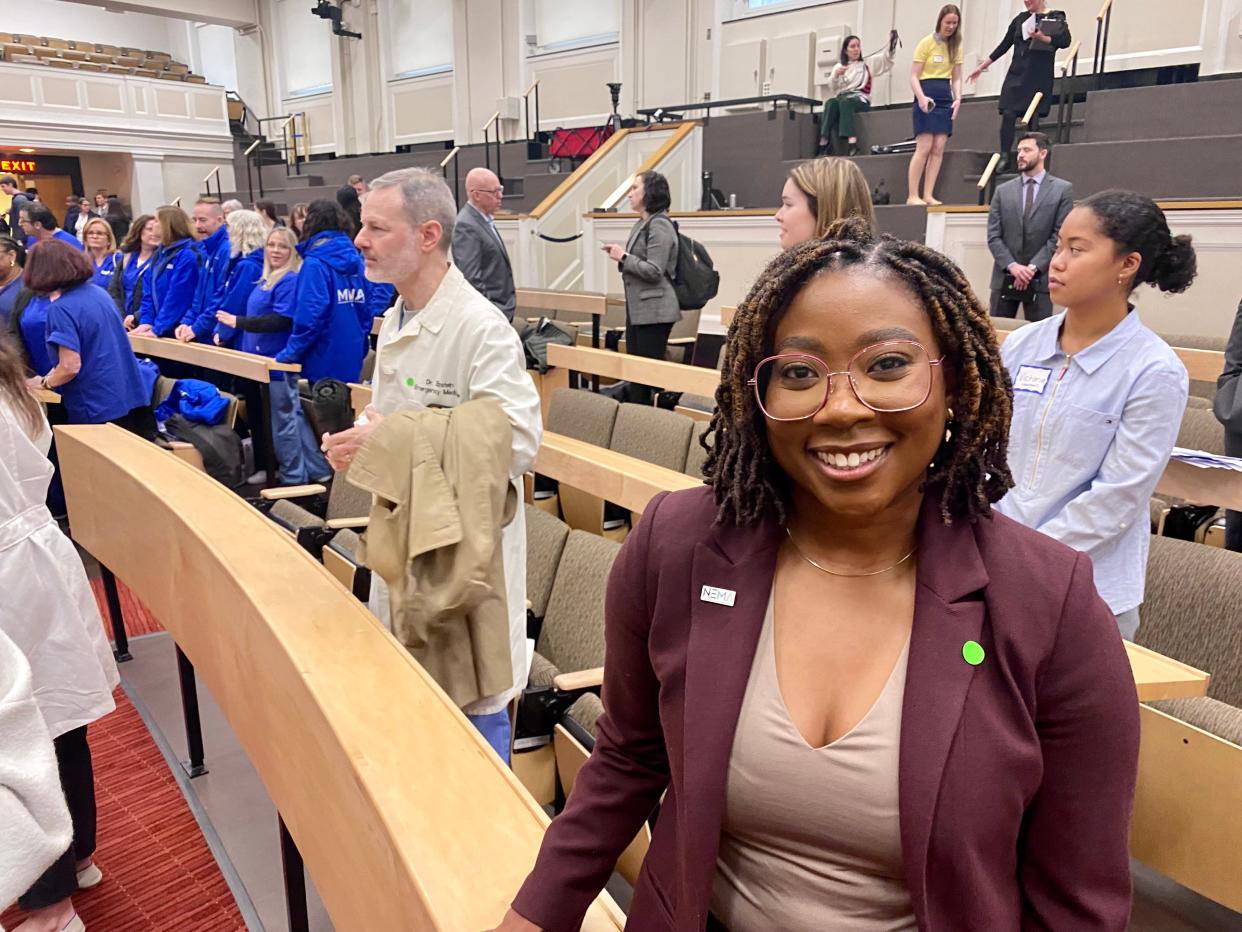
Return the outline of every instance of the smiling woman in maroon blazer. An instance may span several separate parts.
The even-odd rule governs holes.
[[[628,917],[638,930],[763,929],[935,930],[1125,930],[1131,905],[1127,841],[1137,768],[1138,712],[1134,683],[1113,616],[1094,590],[1090,560],[989,510],[1011,484],[1005,453],[1012,398],[988,319],[957,266],[922,245],[872,235],[862,223],[848,222],[774,260],[741,307],[730,334],[704,488],[655,498],[616,561],[608,592],[604,706],[596,746],[501,929],[575,930],[621,853],[659,803],[653,837]]]

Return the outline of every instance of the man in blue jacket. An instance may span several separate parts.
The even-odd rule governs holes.
[[[200,237],[197,247],[203,260],[193,303],[181,320],[175,331],[176,338],[184,342],[209,342],[215,326],[214,312],[221,306],[227,277],[231,250],[227,227],[219,200],[213,197],[204,197],[197,201],[192,212],[193,223]]]
[[[350,237],[351,221],[335,201],[321,199],[310,203],[303,229],[304,241],[297,246],[303,260],[297,283],[292,331],[285,347],[275,358],[280,363],[300,363],[302,376],[312,385],[328,377],[345,382],[357,382],[369,344],[372,317],[369,302],[372,294],[364,275],[364,263]],[[302,473],[314,479],[331,475],[331,469],[320,451],[320,443],[296,400],[296,379],[271,384],[274,407],[280,402],[275,396],[283,390],[292,393],[292,416],[299,417],[304,470],[292,470],[299,478],[283,477],[286,482],[297,484]]]

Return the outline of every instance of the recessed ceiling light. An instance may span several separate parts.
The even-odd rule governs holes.
[[[19,151],[26,154],[34,154],[37,150],[33,148],[27,147],[23,147],[19,149]]]

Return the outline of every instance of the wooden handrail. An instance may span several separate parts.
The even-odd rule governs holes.
[[[607,140],[550,193],[528,214],[531,219],[540,219],[575,186],[582,181],[595,165],[621,143],[635,129],[625,128],[616,132]]]
[[[1101,21],[1104,19],[1112,5],[1112,0],[1104,0],[1104,1],[1096,17],[1095,17],[1097,21]]]
[[[265,141],[262,137],[258,137],[244,152],[243,155],[248,156]]]
[[[1192,199],[1168,199],[1164,200],[1156,200],[1156,204],[1164,211],[1203,210],[1242,210],[1242,200],[1234,199],[1208,200]],[[926,209],[928,213],[988,213],[988,206],[946,204],[929,206]],[[609,214],[608,217],[624,217],[624,214]],[[670,213],[670,216],[677,217],[677,213]],[[731,215],[739,212],[727,211]],[[775,211],[768,211],[769,215]]]
[[[534,89],[540,85],[540,78],[535,78],[526,89],[523,93],[524,98],[529,96],[534,90]]]
[[[205,186],[207,184],[208,180],[214,176],[217,176],[217,181],[221,167],[217,165],[202,179],[202,182]]]
[[[38,401],[43,404],[57,404],[61,402],[61,395],[53,390],[40,388],[33,391],[33,393]]]
[[[498,109],[481,128],[480,132],[487,132],[494,123],[498,123],[500,116],[500,112]]]
[[[1067,55],[1060,66],[1060,70],[1063,77],[1066,75],[1073,61],[1077,56],[1080,50],[1081,44],[1081,40],[1075,40],[1068,50]]]
[[[455,146],[445,157],[439,164],[439,169],[444,170],[451,161],[458,157],[460,150],[460,146]]]
[[[1032,98],[1031,102],[1020,121],[1020,125],[1024,126],[1028,126],[1044,96],[1042,91],[1037,91]]]
[[[737,310],[737,306],[722,305],[720,308],[720,318],[721,324],[727,328],[730,327],[736,314]]]
[[[977,184],[978,190],[984,190],[988,185],[1001,159],[1001,153],[993,153],[988,163]]]
[[[699,125],[694,122],[683,122],[669,138],[637,168],[633,174],[619,187],[600,206],[606,210],[610,210],[626,194],[633,183],[634,178],[647,171],[656,170],[662,160]]]
[[[75,540],[126,584],[165,626],[219,706],[291,833],[335,926],[342,929],[486,929],[499,923],[534,859],[548,820],[512,774],[415,660],[324,567],[255,509],[205,474],[115,425],[57,427],[57,444]],[[606,895],[591,908],[585,927],[596,931],[620,929],[624,918]],[[166,554],[176,572],[151,573],[150,553]]]
[[[180,207],[182,199],[181,196],[176,196],[172,201],[170,205],[176,207]]]
[[[263,383],[270,382],[270,372],[301,372],[300,364],[280,363],[269,357],[198,343],[186,343],[170,338],[160,338],[145,334],[132,333],[128,334],[130,345],[136,354],[143,355],[196,365],[208,369]]]

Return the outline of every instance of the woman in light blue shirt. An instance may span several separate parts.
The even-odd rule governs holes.
[[[1113,190],[1099,193],[1079,203],[1062,224],[1049,275],[1050,297],[1067,311],[1010,334],[1001,351],[1015,389],[1009,455],[1015,485],[996,509],[1092,557],[1097,588],[1116,616],[1123,636],[1132,640],[1138,628],[1149,542],[1149,499],[1167,463],[1186,407],[1189,376],[1172,349],[1142,322],[1129,300],[1134,288],[1147,284],[1169,293],[1185,291],[1196,275],[1196,260],[1189,236],[1172,236],[1162,211],[1148,198],[1132,192]]]

